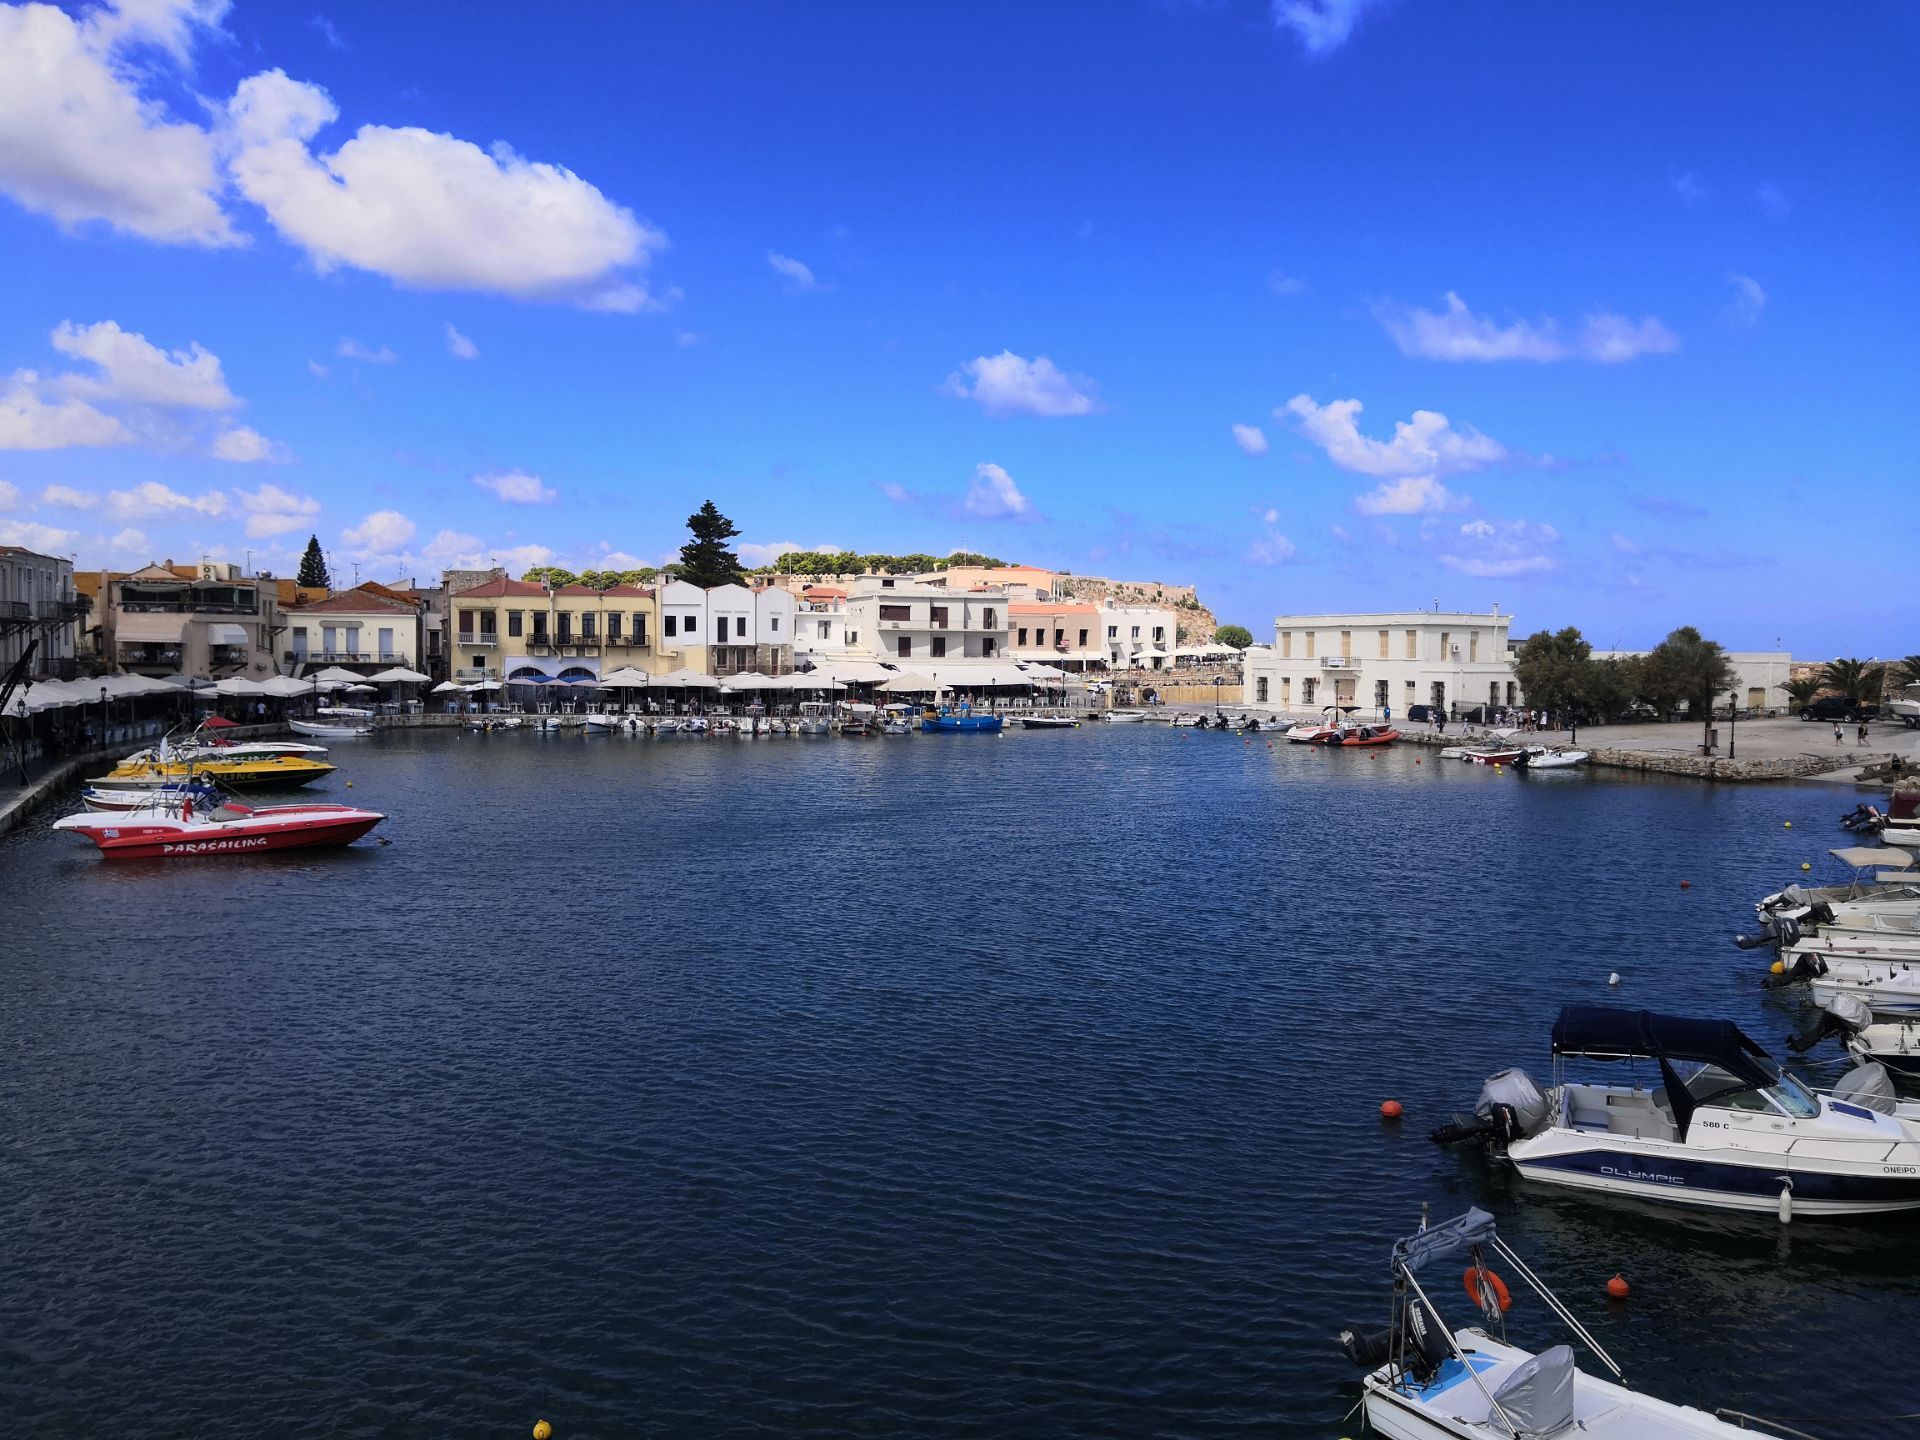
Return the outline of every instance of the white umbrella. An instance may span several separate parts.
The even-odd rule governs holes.
[[[493,680],[486,680],[476,683],[469,687],[474,692],[489,692],[500,691],[503,687],[502,682]]]
[[[650,684],[664,686],[680,686],[698,688],[716,688],[720,682],[716,678],[681,668],[662,675],[651,677]]]
[[[219,682],[215,688],[219,695],[228,697],[251,696],[260,696],[270,693],[263,685],[242,677],[232,677]]]
[[[628,665],[615,670],[603,677],[599,682],[602,688],[615,689],[634,689],[643,688],[655,682],[653,677]]]
[[[376,683],[426,683],[431,677],[413,670],[398,666],[377,673],[367,678]]]
[[[431,693],[438,694],[458,692],[464,693],[469,688],[451,680],[440,683],[434,687]]]
[[[345,685],[343,689],[343,693],[358,694],[377,694],[377,687],[370,684],[358,683]]]
[[[282,698],[308,697],[313,693],[313,687],[306,682],[289,677],[276,676],[262,683],[263,693]]]
[[[354,684],[363,678],[358,674],[338,666],[333,666],[306,677],[307,681],[337,682],[347,684]]]
[[[902,673],[880,684],[877,688],[892,693],[930,693],[936,688],[933,679],[914,673]]]

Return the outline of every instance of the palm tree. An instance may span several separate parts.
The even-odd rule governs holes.
[[[1791,708],[1797,711],[1812,702],[1825,687],[1825,683],[1818,675],[1788,680],[1779,685],[1787,694],[1791,703]]]
[[[1878,699],[1884,686],[1886,666],[1850,658],[1839,658],[1822,667],[1821,677],[1826,687],[1841,693],[1856,705]]]
[[[1920,655],[1910,655],[1892,664],[1893,683],[1897,687],[1902,688],[1920,683]]]

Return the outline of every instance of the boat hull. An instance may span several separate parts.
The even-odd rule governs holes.
[[[218,762],[179,764],[122,772],[118,769],[100,778],[98,783],[114,788],[130,787],[157,788],[179,784],[196,777],[211,778],[228,789],[285,788],[304,786],[335,771],[331,764],[304,761],[297,764],[222,765]]]
[[[128,817],[87,814],[65,818],[54,827],[83,834],[109,859],[158,859],[237,856],[281,850],[340,847],[362,838],[385,818],[382,814],[346,806],[264,807],[237,821],[210,821],[136,812]]]
[[[1569,1142],[1569,1132],[1554,1131],[1523,1156],[1509,1152],[1508,1159],[1524,1178],[1543,1184],[1631,1196],[1664,1204],[1776,1214],[1782,1190],[1790,1179],[1794,1216],[1863,1215],[1920,1209],[1920,1165],[1869,1160],[1833,1161],[1830,1168],[1814,1170],[1784,1152],[1718,1150],[1683,1153],[1678,1146],[1640,1152],[1612,1145]],[[1858,1147],[1885,1153],[1891,1146],[1881,1144]]]
[[[316,737],[337,739],[362,738],[374,733],[371,726],[354,726],[318,723],[291,719],[288,726],[297,733]]]

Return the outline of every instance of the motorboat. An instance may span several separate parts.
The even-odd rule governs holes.
[[[145,751],[121,761],[102,779],[108,787],[155,788],[205,775],[230,788],[280,788],[304,785],[332,773],[336,767],[303,754],[238,754],[216,751],[214,756],[195,754],[184,758],[161,751]]]
[[[470,717],[465,723],[465,728],[472,731],[483,732],[503,731],[523,728],[524,718],[516,715],[496,715]]]
[[[913,713],[914,707],[900,702],[893,702],[883,708],[882,733],[886,735],[908,735],[913,733]]]
[[[866,738],[880,735],[880,710],[876,705],[865,702],[843,702],[837,706],[836,722],[839,735],[851,738]]]
[[[1674,1404],[1627,1388],[1621,1368],[1564,1304],[1499,1236],[1493,1216],[1475,1207],[1453,1220],[1422,1228],[1395,1243],[1391,1252],[1392,1312],[1386,1329],[1366,1335],[1349,1326],[1339,1336],[1348,1357],[1368,1372],[1361,1384],[1365,1429],[1394,1440],[1536,1440],[1554,1436],[1623,1440],[1730,1440],[1753,1432],[1698,1409]],[[1527,1286],[1612,1379],[1579,1369],[1575,1347],[1565,1342],[1535,1353],[1508,1341],[1505,1316]],[[1486,1324],[1452,1329],[1442,1320],[1434,1299],[1444,1277],[1465,1260],[1461,1282]],[[1492,1266],[1496,1261],[1514,1277],[1517,1298]]]
[[[1401,737],[1397,730],[1389,726],[1364,725],[1342,725],[1325,737],[1314,742],[1332,748],[1353,748],[1387,746]]]
[[[1171,715],[1167,723],[1177,728],[1191,728],[1197,726],[1205,728],[1208,723],[1205,716],[1189,712],[1182,712]]]
[[[179,803],[189,797],[195,805],[218,805],[220,792],[216,786],[205,779],[179,782],[152,788],[110,788],[90,784],[83,788],[81,798],[87,809],[99,813],[122,813]]]
[[[1144,712],[1115,710],[1106,712],[1106,718],[1109,723],[1144,723],[1148,717]]]
[[[1513,762],[1516,767],[1531,771],[1538,771],[1576,768],[1590,760],[1590,752],[1564,748],[1528,747],[1524,754]]]
[[[1513,765],[1526,754],[1525,747],[1509,746],[1498,748],[1485,747],[1465,749],[1460,757],[1469,763],[1485,766],[1503,767]]]
[[[341,846],[363,837],[386,817],[380,813],[347,805],[308,803],[252,808],[233,800],[207,811],[186,803],[169,812],[158,808],[115,815],[82,812],[55,820],[53,829],[80,833],[95,843],[105,857],[116,859],[145,859],[235,855],[286,849]]]
[[[1894,1018],[1920,1015],[1920,955],[1910,960],[1882,958],[1829,956],[1809,951],[1795,955],[1789,963],[1783,955],[1784,971],[1762,981],[1768,989],[1804,983],[1816,1005],[1830,1009],[1844,998],[1859,999],[1877,1015]]]
[[[957,706],[944,706],[937,710],[929,710],[922,715],[921,730],[927,733],[997,733],[1003,729],[1003,719],[997,712],[975,712],[969,704]]]
[[[295,733],[320,738],[347,739],[368,737],[374,733],[374,726],[366,724],[339,723],[290,719],[287,723]]]
[[[1057,715],[1034,715],[1021,717],[1019,723],[1024,728],[1032,730],[1052,730],[1072,728],[1078,728],[1080,722],[1074,717]]]
[[[1822,1096],[1786,1073],[1734,1023],[1607,1007],[1568,1006],[1561,1011],[1552,1033],[1556,1084],[1544,1093],[1522,1070],[1506,1070],[1488,1079],[1472,1117],[1457,1117],[1432,1137],[1442,1143],[1479,1138],[1525,1177],[1539,1183],[1632,1196],[1668,1204],[1795,1215],[1858,1215],[1920,1208],[1920,1124],[1856,1101],[1848,1084]],[[1648,1061],[1658,1068],[1660,1085],[1573,1083],[1562,1079],[1568,1058],[1606,1062]]]
[[[1845,885],[1809,886],[1790,884],[1756,902],[1755,911],[1763,922],[1775,917],[1798,919],[1820,903],[1876,900],[1920,899],[1920,868],[1915,867],[1915,857],[1906,852],[1878,847],[1857,846],[1832,849],[1827,852],[1854,872],[1852,880]]]
[[[832,733],[832,708],[829,703],[820,701],[802,701],[798,708],[797,733],[804,735],[824,735]]]
[[[695,714],[683,718],[680,727],[680,733],[703,736],[709,732],[709,723],[706,716]]]
[[[1862,1065],[1877,1065],[1889,1072],[1920,1080],[1920,1017],[1881,1019],[1864,1000],[1854,996],[1837,996],[1820,1009],[1817,1021],[1810,1029],[1789,1039],[1788,1046],[1797,1053],[1804,1053],[1831,1036],[1839,1036],[1854,1059]],[[1920,1117],[1920,1101],[1906,1101],[1897,1106],[1896,1113],[1910,1112]]]

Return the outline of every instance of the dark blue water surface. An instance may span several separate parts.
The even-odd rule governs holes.
[[[0,1414],[32,1436],[521,1436],[544,1415],[560,1436],[1341,1436],[1357,1391],[1334,1332],[1387,1317],[1386,1247],[1419,1219],[1482,1203],[1648,1391],[1803,1421],[1832,1436],[1894,1433],[1854,1418],[1916,1409],[1900,1347],[1920,1312],[1920,1223],[1726,1219],[1539,1192],[1424,1137],[1510,1062],[1547,1076],[1547,1030],[1560,1003],[1610,1000],[1735,1018],[1776,1051],[1800,1004],[1760,992],[1761,959],[1726,944],[1756,898],[1841,841],[1836,793],[1575,775],[1504,776],[1411,750],[1343,755],[1222,735],[1132,728],[883,740],[665,740],[424,733],[341,747],[327,794],[387,810],[386,848],[232,861],[113,864],[40,823],[0,845]],[[1521,1343],[1557,1339],[1538,1300],[1519,1294],[1511,1325]],[[1603,1299],[1616,1269],[1635,1287],[1624,1306]],[[1404,1125],[1377,1118],[1387,1096],[1406,1102]]]

